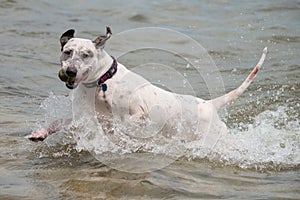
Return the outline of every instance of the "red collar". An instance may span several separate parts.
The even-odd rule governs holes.
[[[113,56],[111,56],[113,60],[113,62],[111,66],[106,73],[101,76],[97,81],[90,83],[83,83],[84,86],[88,88],[97,87],[102,87],[102,90],[105,91],[107,90],[107,86],[104,82],[113,77],[114,75],[117,71],[118,62],[117,61]]]

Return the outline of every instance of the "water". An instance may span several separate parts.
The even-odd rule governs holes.
[[[85,2],[79,1],[1,1],[0,7],[1,75],[0,133],[1,137],[0,199],[79,199],[86,198],[109,199],[145,199],[156,198],[185,199],[189,198],[262,199],[278,198],[291,199],[299,199],[299,188],[300,138],[299,134],[300,88],[299,46],[300,40],[299,13],[300,1],[254,1],[241,3],[237,1],[196,1],[180,2],[171,0],[162,2],[152,1],[112,1],[108,2],[92,1]],[[229,133],[220,139],[212,151],[206,151],[196,142],[186,143],[186,153],[171,164],[158,171],[139,173],[131,173],[117,170],[101,163],[85,150],[69,131],[65,130],[41,143],[30,142],[24,137],[33,130],[43,126],[58,117],[68,117],[70,101],[68,97],[69,91],[57,78],[59,67],[59,37],[66,29],[73,28],[77,30],[76,35],[85,38],[94,38],[100,33],[104,33],[104,25],[111,25],[114,35],[127,30],[146,26],[168,28],[186,34],[200,43],[208,52],[216,64],[224,84],[225,91],[229,91],[238,86],[256,63],[264,46],[268,46],[269,53],[261,71],[254,82],[242,97],[227,107],[222,116],[229,129]],[[190,77],[189,82],[195,93],[202,98],[211,98],[207,88],[204,81],[193,75],[195,71],[169,54],[155,53],[144,50],[130,54],[126,57],[121,57],[120,61],[130,67],[141,63],[161,60],[174,64],[175,69]],[[153,75],[153,71],[149,70],[144,75],[168,81],[177,92],[186,93],[185,83],[169,80],[167,72]],[[112,40],[107,45],[107,51],[115,55],[118,49],[136,46],[135,42],[142,39],[138,34],[135,41],[130,40],[117,43]],[[169,44],[180,48],[185,44],[180,42]],[[212,72],[210,81],[219,76],[217,72]]]

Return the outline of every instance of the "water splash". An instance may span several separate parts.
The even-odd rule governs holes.
[[[214,164],[236,166],[246,169],[267,170],[278,170],[298,168],[300,164],[300,127],[298,119],[289,115],[288,107],[280,106],[276,111],[267,110],[254,117],[254,123],[247,124],[247,129],[243,130],[236,128],[229,130],[229,133],[220,138],[217,144],[211,149],[205,149],[200,141],[184,142],[171,138],[162,137],[157,136],[151,139],[147,138],[133,138],[125,127],[118,126],[118,122],[111,126],[108,119],[101,121],[106,123],[97,123],[83,119],[76,122],[69,126],[66,134],[70,134],[69,141],[64,137],[64,142],[55,140],[60,145],[67,145],[76,141],[75,148],[77,152],[85,151],[94,152],[94,156],[114,156],[119,155],[115,158],[122,158],[123,166],[126,159],[135,154],[150,153],[158,155],[163,155],[172,157],[176,159],[176,155],[181,155],[184,150],[184,157],[191,159],[205,159]],[[69,97],[50,95],[43,103],[41,107],[45,110],[45,118],[46,124],[58,118],[68,118],[71,114],[71,102]],[[91,129],[98,129],[101,131],[90,133]],[[145,162],[150,158],[145,154]],[[47,142],[56,142],[53,139]],[[52,154],[58,156],[56,151]],[[55,134],[52,138],[56,137]]]
[[[194,144],[188,147],[191,150],[189,156],[193,158],[206,158],[212,162],[218,162],[227,165],[234,165],[243,168],[261,170],[279,170],[292,168],[300,166],[300,127],[298,119],[288,120],[291,117],[287,115],[287,107],[281,106],[275,111],[267,110],[257,115],[254,120],[254,124],[248,124],[248,127],[246,131],[242,131],[238,129],[231,129],[225,138],[221,138],[215,147],[212,151],[206,152]]]
[[[52,93],[50,93],[49,97],[45,99],[42,103],[40,107],[40,112],[44,113],[44,118],[37,120],[39,124],[39,126],[47,126],[53,122],[54,121],[60,119],[68,119],[72,118],[72,106],[71,108],[72,103],[70,97],[68,97],[60,95],[56,95]]]

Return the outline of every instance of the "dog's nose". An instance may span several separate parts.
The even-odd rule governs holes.
[[[77,69],[73,67],[68,67],[66,71],[67,76],[75,78],[73,77],[76,77],[77,71]]]

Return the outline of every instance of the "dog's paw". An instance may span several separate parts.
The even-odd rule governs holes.
[[[47,137],[48,133],[49,132],[45,130],[41,130],[43,131],[40,131],[32,133],[28,136],[27,137],[29,140],[37,142],[38,141],[42,141]]]

